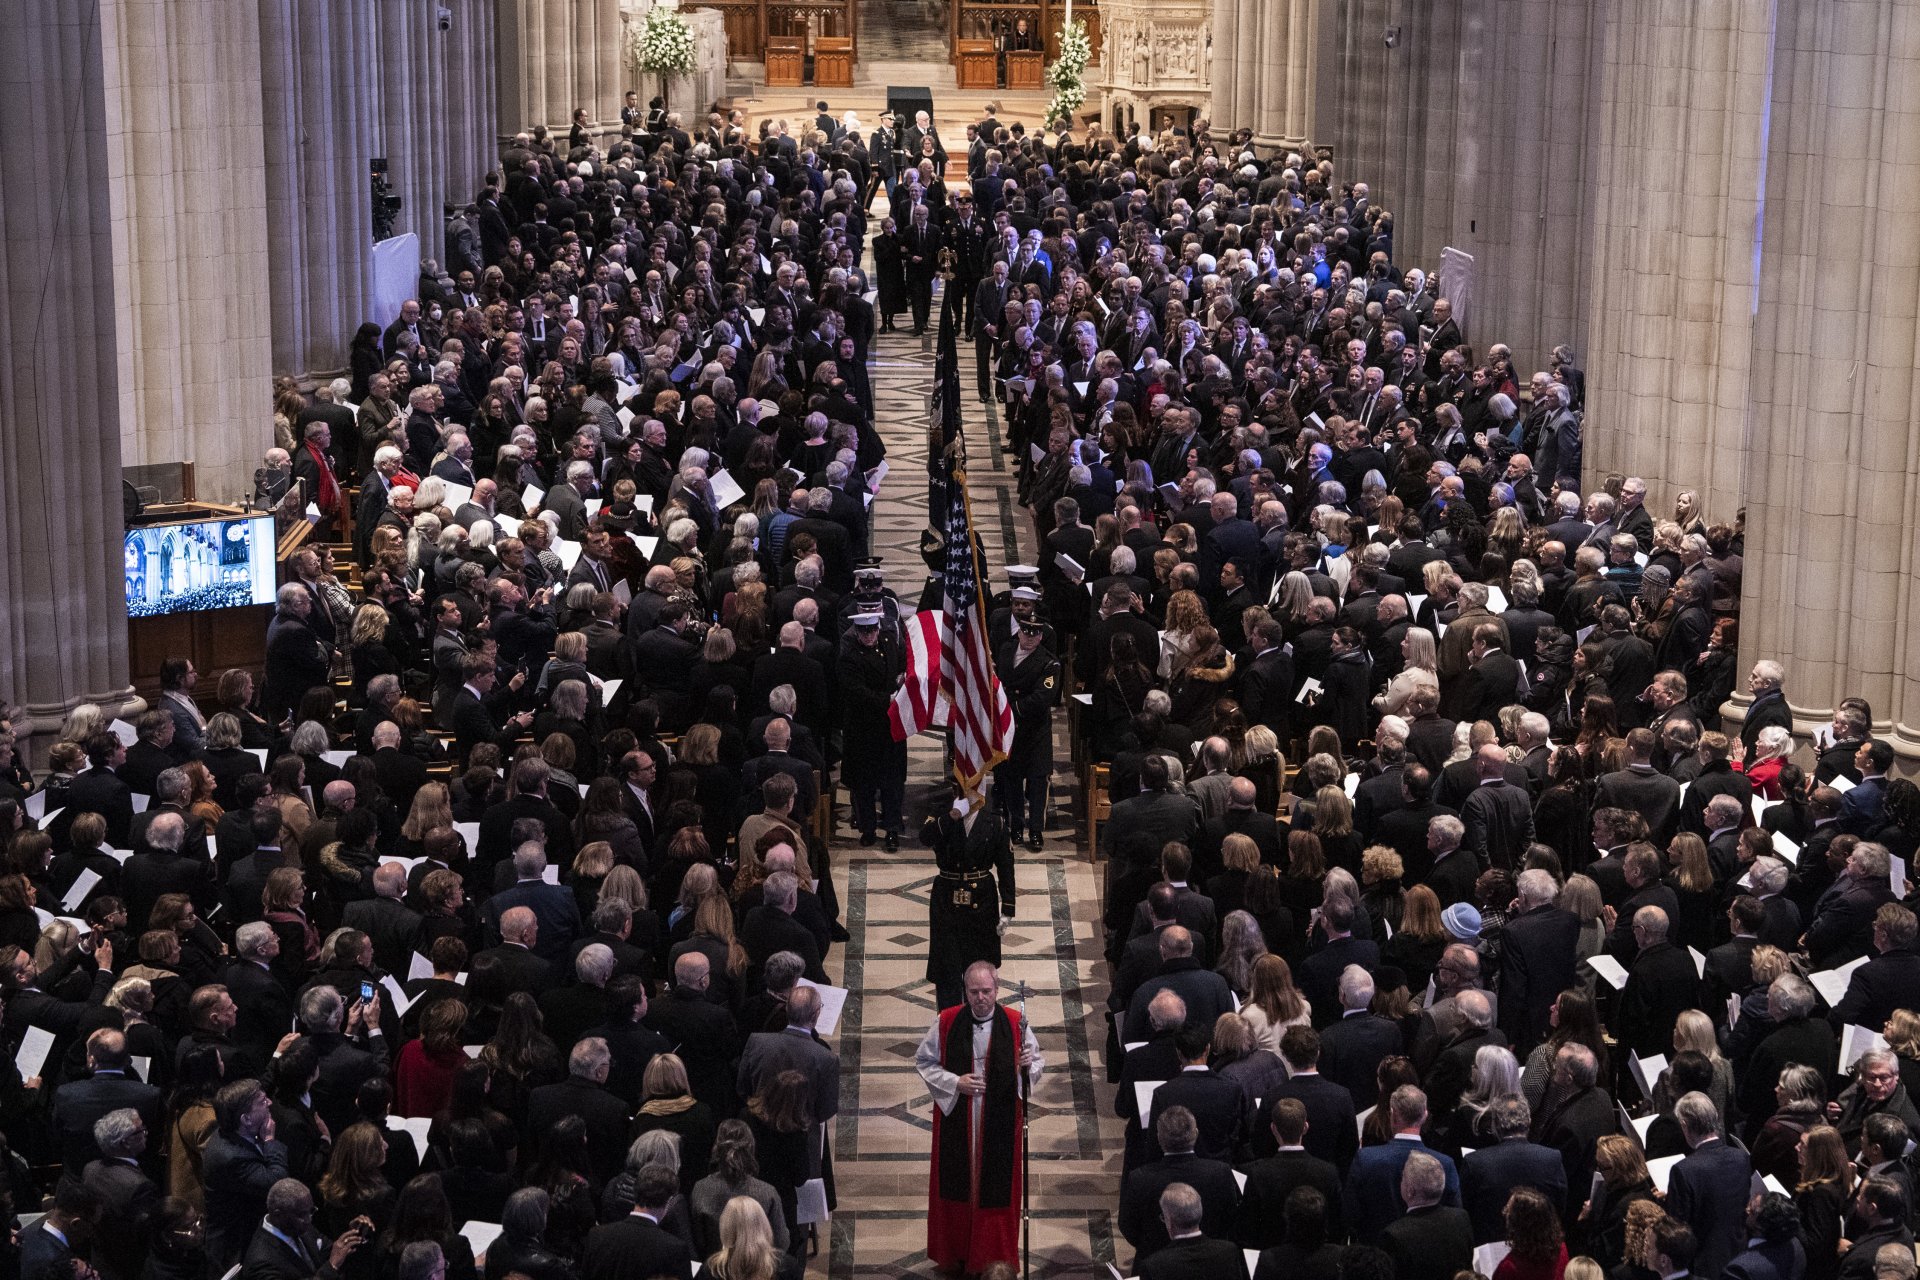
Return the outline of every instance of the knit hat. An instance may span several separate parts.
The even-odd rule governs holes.
[[[1442,913],[1442,923],[1450,935],[1457,941],[1473,941],[1479,937],[1483,922],[1480,912],[1469,903],[1461,902],[1447,907]]]

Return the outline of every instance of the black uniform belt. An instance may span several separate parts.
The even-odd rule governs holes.
[[[936,873],[937,878],[953,880],[972,881],[989,878],[993,873],[989,870],[976,870],[964,872],[953,872],[941,871]]]

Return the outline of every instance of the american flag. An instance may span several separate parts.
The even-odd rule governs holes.
[[[954,773],[964,790],[974,795],[985,772],[1005,759],[1013,737],[1012,709],[995,671],[988,647],[988,629],[967,499],[965,472],[956,467],[947,467],[945,530],[944,603],[938,616],[922,611],[907,625],[906,681],[896,694],[890,717],[896,739],[903,739],[924,728],[944,722],[950,730]]]

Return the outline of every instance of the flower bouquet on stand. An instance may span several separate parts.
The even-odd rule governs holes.
[[[1061,31],[1058,57],[1047,69],[1046,80],[1055,90],[1047,109],[1046,128],[1064,130],[1072,128],[1074,114],[1084,102],[1086,95],[1083,77],[1091,56],[1090,40],[1085,22],[1071,21]]]
[[[660,77],[662,99],[671,101],[670,84],[674,77],[690,74],[696,66],[696,47],[692,32],[677,11],[677,4],[669,0],[656,4],[630,32],[630,58],[640,70]]]

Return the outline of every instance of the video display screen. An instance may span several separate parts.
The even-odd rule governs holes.
[[[125,537],[126,604],[129,617],[142,617],[273,603],[276,589],[276,531],[270,514],[244,518],[155,525],[127,530]]]

